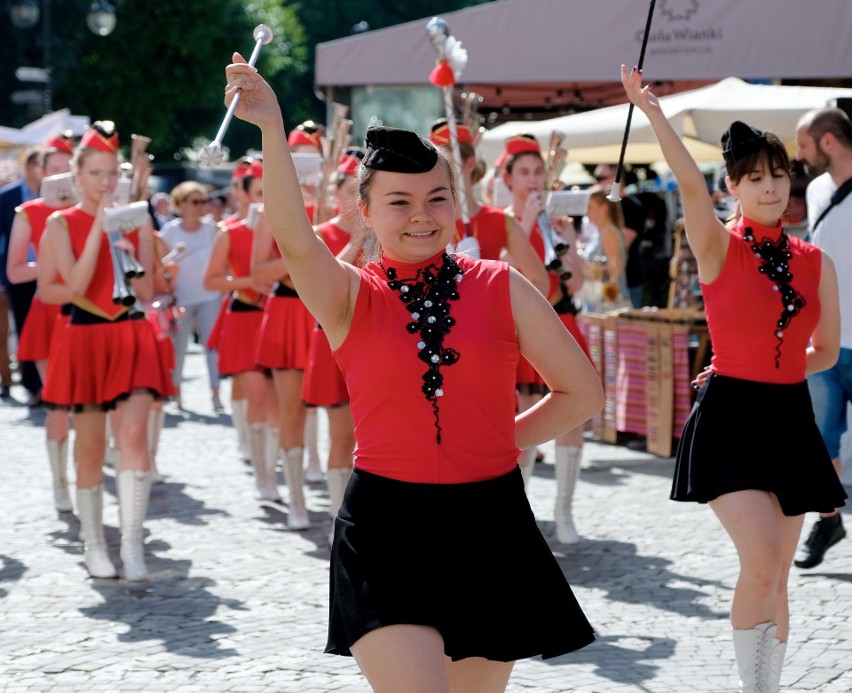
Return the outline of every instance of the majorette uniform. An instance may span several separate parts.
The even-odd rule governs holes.
[[[302,399],[307,406],[331,407],[343,404],[350,400],[343,376],[334,358],[327,338],[319,323],[315,323],[308,355],[308,360],[302,384]],[[329,221],[317,226],[317,231],[334,255],[338,255],[350,240],[350,234]]]
[[[60,306],[56,304],[45,304],[35,295],[20,334],[17,355],[19,361],[39,361],[48,359],[54,330],[57,321],[66,322],[65,318],[60,316]],[[17,208],[16,213],[25,216],[30,226],[31,244],[35,249],[37,257],[40,242],[48,216],[62,208],[47,205],[42,197],[24,203]]]
[[[65,328],[63,337],[49,361],[43,397],[47,404],[78,409],[86,405],[97,405],[107,410],[136,390],[146,390],[159,397],[171,396],[173,388],[167,366],[162,360],[151,324],[148,320],[129,320],[128,308],[112,303],[114,285],[111,252],[106,234],[102,234],[100,249],[92,279],[83,296],[75,298],[69,322]],[[55,218],[67,229],[75,258],[82,254],[94,217],[76,206],[55,213]],[[138,230],[125,235],[138,248]]]
[[[815,421],[805,374],[807,345],[820,318],[819,288],[822,262],[821,250],[808,243],[782,233],[782,226],[768,228],[744,217],[730,231],[729,246],[720,275],[711,283],[702,285],[708,327],[713,345],[712,374],[702,385],[679,442],[671,498],[680,501],[708,502],[723,494],[750,488],[775,493],[784,513],[791,516],[813,511],[830,513],[844,504],[846,494],[838,479]]]
[[[215,348],[219,350],[218,367],[219,373],[224,376],[231,376],[243,372],[254,370],[263,370],[255,364],[255,356],[258,338],[263,320],[262,296],[252,289],[245,289],[233,292],[225,301],[225,308],[217,322],[218,328],[213,328],[218,334]],[[231,274],[236,278],[250,276],[251,255],[254,232],[243,220],[237,220],[225,226],[222,232],[228,234],[228,264]],[[207,347],[211,347],[212,334]]]
[[[308,352],[315,322],[313,317],[302,302],[294,288],[288,285],[288,279],[277,283],[272,293],[266,299],[263,318],[255,354],[255,362],[259,367],[267,369],[288,369],[305,370]],[[281,257],[277,244],[272,244],[276,259]]]
[[[515,441],[515,374],[519,348],[511,307],[508,267],[505,263],[454,256],[455,267],[437,256],[415,266],[384,260],[364,266],[350,330],[335,356],[347,380],[356,435],[355,470],[336,521],[332,553],[329,639],[326,652],[349,655],[351,644],[372,629],[397,623],[414,623],[436,627],[443,639],[446,653],[455,660],[475,656],[504,661],[539,655],[550,658],[582,647],[594,640],[593,632],[538,528],[523,487]],[[390,269],[430,313],[419,315],[413,330],[411,310],[400,298],[402,289],[389,286]],[[437,286],[426,307],[422,286]],[[447,283],[457,287],[457,299],[440,289]],[[532,593],[517,588],[526,582],[537,586]],[[429,384],[442,375],[440,393]],[[488,518],[488,531],[482,531],[483,518]]]
[[[548,298],[562,322],[586,354],[589,357],[588,345],[577,323],[575,316],[578,312],[560,279],[553,273],[548,272],[550,284]],[[518,363],[517,382],[520,389],[530,392],[546,392],[546,386],[542,378],[527,360],[522,355]],[[544,263],[544,241],[537,222],[530,234],[529,240],[540,260]]]

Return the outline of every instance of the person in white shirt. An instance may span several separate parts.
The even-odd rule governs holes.
[[[172,204],[179,217],[166,223],[159,232],[169,249],[174,249],[180,242],[186,247],[180,258],[180,271],[176,276],[174,292],[178,303],[185,311],[174,339],[175,355],[175,365],[173,376],[176,393],[175,400],[178,408],[183,408],[180,387],[183,365],[189,338],[194,328],[205,351],[211,391],[212,406],[217,413],[224,410],[219,396],[218,353],[206,345],[220,308],[221,298],[218,292],[205,290],[203,280],[217,230],[214,222],[204,219],[209,202],[207,187],[195,181],[183,181],[171,191]]]

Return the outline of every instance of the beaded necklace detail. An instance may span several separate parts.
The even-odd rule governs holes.
[[[775,334],[777,341],[775,352],[775,367],[780,368],[781,347],[783,342],[784,330],[789,324],[793,317],[797,316],[806,304],[805,298],[791,285],[793,276],[789,269],[789,261],[792,257],[789,247],[789,240],[786,234],[782,231],[777,242],[765,237],[759,243],[755,241],[754,233],[751,227],[746,227],[744,231],[743,240],[749,244],[756,257],[762,261],[758,269],[773,282],[772,290],[779,293],[783,307],[781,314],[777,321]]]
[[[456,285],[462,281],[463,272],[447,253],[442,253],[440,267],[432,264],[418,270],[414,279],[399,279],[396,268],[379,263],[387,278],[387,284],[390,289],[399,292],[399,297],[410,312],[411,321],[406,324],[406,330],[412,334],[419,333],[421,338],[417,345],[419,359],[428,365],[428,369],[422,376],[423,383],[422,391],[427,401],[431,403],[435,419],[437,444],[442,443],[438,401],[444,394],[441,366],[451,366],[458,361],[460,355],[456,350],[443,347],[444,337],[449,334],[456,321],[450,314],[451,309],[450,302],[460,299]]]

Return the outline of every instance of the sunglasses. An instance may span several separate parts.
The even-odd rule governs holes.
[[[610,179],[615,177],[612,175],[595,175],[594,178],[596,182],[602,182]]]
[[[187,200],[186,202],[195,206],[201,206],[205,205],[209,203],[209,199],[195,199],[191,200]]]

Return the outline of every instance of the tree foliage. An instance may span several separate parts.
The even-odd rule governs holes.
[[[181,158],[180,152],[200,137],[213,138],[223,117],[224,68],[236,50],[248,58],[254,46],[251,30],[261,22],[273,28],[274,42],[261,50],[258,67],[273,85],[290,123],[310,118],[323,121],[325,108],[313,92],[313,48],[317,43],[350,35],[356,23],[366,21],[371,30],[475,5],[489,0],[328,0],[298,4],[273,0],[183,0],[179,2],[138,2],[131,0],[113,0],[117,16],[116,29],[107,37],[97,37],[86,28],[85,17],[89,4],[86,0],[40,0],[50,3],[49,45],[54,109],[67,107],[75,114],[115,121],[125,144],[133,132],[151,137],[150,151],[162,163]],[[13,77],[17,65],[43,66],[43,25],[24,30],[13,27],[3,5],[0,22],[0,124],[19,128],[33,118],[23,106],[12,104],[6,96],[15,90],[28,88]],[[257,129],[234,120],[225,141],[235,153],[260,145]]]

